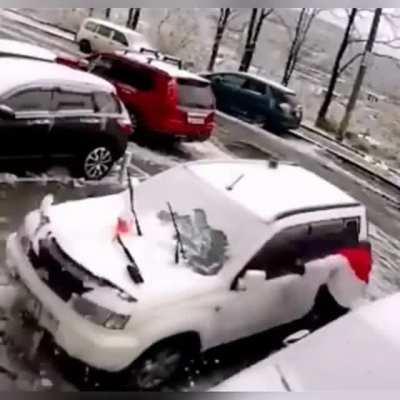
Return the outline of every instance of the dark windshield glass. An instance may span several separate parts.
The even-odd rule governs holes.
[[[195,209],[192,215],[183,215],[176,212],[176,221],[182,241],[186,257],[185,258],[186,265],[196,273],[206,276],[212,276],[218,274],[223,267],[228,257],[228,239],[226,234],[222,231],[210,226],[206,211],[201,209]],[[171,215],[166,211],[161,211],[158,216],[163,221],[172,223]]]
[[[181,106],[188,107],[206,109],[210,109],[214,108],[214,99],[212,91],[209,82],[206,82],[188,79],[178,79],[179,103]]]

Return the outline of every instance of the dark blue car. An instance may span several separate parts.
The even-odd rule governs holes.
[[[295,92],[288,88],[275,82],[253,75],[247,73],[235,72],[220,72],[216,73],[204,74],[203,76],[211,81],[217,104],[217,109],[228,114],[239,118],[245,121],[259,125],[269,130],[276,131],[285,131],[291,129],[296,129],[300,126],[303,115],[302,108],[297,101]]]

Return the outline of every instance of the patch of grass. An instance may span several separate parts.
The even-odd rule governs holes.
[[[334,121],[327,119],[318,119],[316,123],[316,127],[323,130],[328,133],[335,135],[339,127],[338,126]]]

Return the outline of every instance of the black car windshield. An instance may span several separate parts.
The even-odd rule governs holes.
[[[179,104],[184,107],[188,107],[204,109],[210,109],[214,108],[214,99],[211,87],[209,82],[202,81],[193,79],[181,79],[183,78],[177,80],[178,84],[179,100]]]

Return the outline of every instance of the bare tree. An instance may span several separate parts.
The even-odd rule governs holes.
[[[247,36],[246,43],[239,69],[241,71],[248,71],[251,65],[256,49],[259,37],[262,30],[263,25],[268,16],[269,16],[274,12],[274,8],[253,8],[251,14],[249,25],[247,31]]]
[[[307,36],[314,20],[320,11],[319,9],[312,8],[303,8],[300,12],[296,27],[294,36],[289,50],[289,54],[287,60],[282,81],[282,84],[286,86],[288,85],[298,62],[302,48],[307,38]]]
[[[376,39],[378,32],[383,10],[382,8],[376,8],[374,14],[374,15],[369,34],[362,57],[362,59],[359,70],[356,77],[351,95],[350,96],[346,109],[345,114],[340,125],[337,135],[339,140],[344,140],[353,113],[356,106],[363,82],[367,72],[368,66],[368,62],[372,55]]]
[[[229,18],[231,14],[232,8],[220,8],[219,17],[217,24],[216,34],[215,37],[211,55],[210,60],[208,66],[208,71],[213,71],[215,64],[223,37],[228,24]]]
[[[316,124],[318,126],[322,126],[326,120],[326,116],[328,112],[333,99],[336,86],[338,80],[340,76],[343,71],[343,67],[347,68],[347,66],[342,66],[342,61],[350,42],[351,37],[351,33],[354,27],[356,18],[358,12],[358,8],[352,8],[348,16],[347,24],[343,38],[336,56],[333,68],[331,74],[329,85],[320,109],[318,113]]]
[[[132,28],[130,29],[136,30],[138,26],[141,14],[141,8],[129,8],[128,19],[127,23],[127,27]]]

